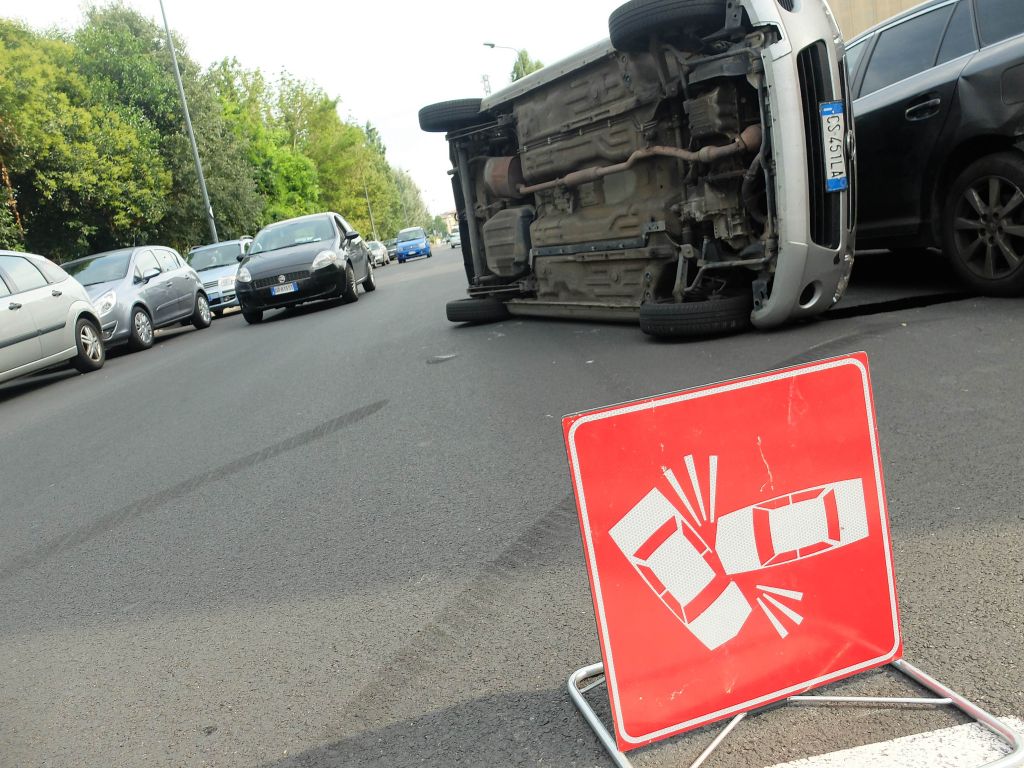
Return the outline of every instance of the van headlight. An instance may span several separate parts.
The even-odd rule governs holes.
[[[97,299],[94,304],[100,317],[103,317],[108,314],[116,307],[117,301],[115,290],[110,290]]]
[[[337,263],[338,258],[336,252],[329,250],[325,250],[318,253],[314,259],[311,266],[311,270],[317,270]]]
[[[240,267],[236,275],[237,282],[246,283],[252,283],[252,277],[250,271],[245,267]]]

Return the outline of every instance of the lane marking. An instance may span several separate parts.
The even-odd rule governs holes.
[[[999,737],[977,724],[971,723],[910,736],[774,765],[769,768],[852,768],[862,766],[873,768],[961,768],[972,765],[982,765],[1008,754],[1010,750]],[[1003,716],[1002,721],[1019,733],[1024,732],[1024,720]]]

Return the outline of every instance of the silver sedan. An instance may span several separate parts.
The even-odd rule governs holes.
[[[83,373],[102,368],[105,360],[105,350],[101,335],[99,318],[84,288],[54,263],[40,256],[9,251],[0,251],[0,382],[50,367],[69,360]]]

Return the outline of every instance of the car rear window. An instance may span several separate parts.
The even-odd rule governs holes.
[[[945,6],[909,19],[881,32],[865,73],[861,95],[866,95],[928,69],[934,65],[941,40],[952,11],[952,6]]]
[[[36,263],[39,268],[47,279],[52,284],[56,284],[68,279],[68,274],[60,267],[47,259]]]
[[[965,0],[962,1],[957,5],[939,50],[937,64],[941,64],[977,50],[977,44],[970,15],[969,3]]]
[[[983,45],[989,45],[1004,40],[1010,37],[1024,33],[1024,11],[1021,0],[977,0],[978,23]]]

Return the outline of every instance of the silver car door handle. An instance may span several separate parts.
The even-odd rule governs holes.
[[[55,289],[51,291],[51,295],[54,297],[58,297],[62,296],[62,292],[59,290]]]
[[[916,121],[927,119],[936,115],[941,104],[941,98],[934,98],[919,104],[917,104],[907,109],[905,113],[907,120]]]
[[[13,311],[22,308],[22,304],[15,302],[10,302],[8,306],[9,310]]]

